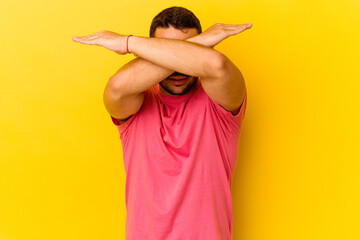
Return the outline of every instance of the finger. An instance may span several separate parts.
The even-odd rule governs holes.
[[[243,24],[229,25],[231,24],[227,25],[227,27],[232,28],[246,28],[247,29],[252,27],[252,23],[247,23],[249,24]]]
[[[87,44],[91,45],[96,44],[95,41],[94,41],[90,39],[91,40],[87,39],[84,39],[80,37],[72,37],[73,40],[80,43]]]
[[[87,36],[96,36],[107,31],[103,30],[102,31],[96,32],[95,33],[86,35]]]
[[[243,26],[247,28],[251,27],[252,25],[252,23],[249,23],[245,24],[240,24],[236,26]]]
[[[78,37],[76,38],[85,39],[93,39],[97,37],[102,33],[105,32],[104,30],[102,31],[91,34]]]
[[[99,37],[97,35],[93,34],[89,35],[88,35],[77,37],[77,38],[85,40],[92,39],[97,38],[95,37]]]
[[[246,30],[247,29],[251,28],[252,26],[252,24],[250,23],[248,24],[242,24],[229,27],[228,26],[228,30],[231,30],[239,33]]]
[[[81,39],[86,40],[92,40],[98,38],[98,36],[96,35],[89,35],[85,36],[79,38]]]
[[[245,26],[249,26],[253,25],[250,23],[246,23],[248,24],[223,24],[223,26],[234,27]]]

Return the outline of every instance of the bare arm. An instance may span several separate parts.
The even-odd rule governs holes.
[[[112,77],[108,83],[104,93],[104,99],[105,105],[110,114],[118,118],[124,118],[136,112],[141,106],[143,99],[143,92],[147,89],[159,82],[174,72],[174,70],[190,75],[202,77],[202,81],[207,82],[206,79],[217,78],[217,71],[220,77],[224,75],[222,69],[217,68],[217,64],[222,64],[223,56],[218,52],[210,48],[214,46],[229,36],[237,34],[252,26],[247,24],[235,25],[215,24],[205,32],[187,41],[192,43],[186,43],[180,40],[165,39],[143,38],[139,37],[133,46],[139,50],[131,50],[138,55],[149,59],[138,58],[125,65]],[[87,44],[93,44],[101,46],[114,51],[120,54],[126,53],[123,42],[125,36],[106,31],[101,32],[79,38],[72,38],[76,41]],[[211,93],[215,85],[219,85],[220,82],[209,81],[209,87],[203,87],[208,94],[207,88],[211,94],[208,96],[218,93]],[[178,57],[184,58],[191,63],[179,64]],[[232,71],[234,66],[230,64],[225,64],[227,71]],[[169,55],[175,52],[176,57],[170,56],[171,60],[167,62]],[[216,61],[209,62],[206,58],[214,58]],[[166,54],[157,60],[159,50],[161,55]],[[147,51],[147,49],[154,49],[154,51]],[[195,50],[195,57],[191,57]],[[173,70],[167,69],[169,68],[176,68]],[[129,111],[124,110],[129,108]],[[200,57],[203,55],[207,57]]]
[[[104,102],[107,108],[107,109],[112,107],[109,105],[115,105],[112,111],[116,117],[116,109],[120,109],[115,102],[119,102],[121,96],[124,102],[125,98],[130,98],[135,95],[140,99],[136,102],[142,102],[143,97],[143,93],[148,89],[160,82],[173,73],[175,71],[158,65],[139,57],[132,60],[120,68],[109,80],[105,88],[104,93]],[[184,41],[194,42],[205,45],[206,44],[212,47],[209,42],[206,42],[205,39],[197,36],[190,38]]]
[[[174,71],[148,61],[139,57],[132,60],[120,68],[109,80],[105,88],[103,96],[104,104],[110,115],[122,122],[140,109],[144,98],[144,92],[173,73]],[[206,44],[210,47],[212,47],[212,43],[201,37],[196,36],[185,40],[191,42],[196,42],[200,44]]]
[[[144,92],[175,71],[164,68],[141,58],[136,58],[123,66],[110,78],[104,90],[103,97],[104,105],[111,116],[118,119],[125,119],[127,118],[139,110],[143,102],[144,96]]]

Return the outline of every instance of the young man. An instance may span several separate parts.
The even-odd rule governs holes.
[[[121,54],[132,53],[139,57],[122,66],[109,80],[104,91],[104,104],[119,132],[123,149],[126,178],[126,205],[127,209],[126,232],[126,240],[221,240],[231,240],[233,231],[231,187],[238,151],[238,144],[246,107],[247,96],[244,79],[238,68],[223,54],[212,48],[228,37],[239,33],[251,27],[251,24],[230,25],[217,23],[202,33],[200,22],[192,12],[182,7],[171,7],[162,11],[153,19],[150,29],[150,37],[128,36],[108,31],[104,31],[81,37],[73,37],[73,40],[81,43],[98,45]]]

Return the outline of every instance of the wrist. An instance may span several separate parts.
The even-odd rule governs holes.
[[[200,34],[198,35],[197,35],[193,37],[192,37],[185,40],[191,42],[195,43],[208,47],[213,48],[214,46],[208,43],[205,38],[202,38],[204,37]]]
[[[129,47],[129,38],[133,37],[133,35],[128,35],[126,41],[126,50],[128,54],[132,52],[130,50]]]
[[[195,43],[197,43],[201,44],[199,40],[198,35],[197,36],[191,37],[185,40],[187,41]]]
[[[126,50],[128,54],[132,54],[136,57],[140,57],[134,53],[130,47],[129,44],[130,39],[134,38],[134,36],[132,35],[128,35],[126,45]]]

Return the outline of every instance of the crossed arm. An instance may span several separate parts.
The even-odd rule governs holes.
[[[118,70],[118,72],[111,77],[104,91],[104,99],[105,105],[109,113],[116,118],[120,119],[124,119],[132,115],[140,108],[143,101],[143,92],[164,79],[175,71],[192,76],[197,76],[201,78],[201,82],[204,89],[208,96],[215,102],[227,110],[236,114],[244,98],[245,94],[245,83],[242,75],[238,68],[224,55],[212,48],[226,38],[239,33],[251,27],[251,24],[232,25],[216,24],[204,32],[194,37],[184,40],[157,38],[150,38],[134,36],[129,38],[128,44],[130,52],[134,53],[139,57],[126,64]],[[107,31],[102,31],[97,33],[78,38],[74,37],[73,40],[81,43],[101,46],[121,54],[126,54],[126,36]]]

